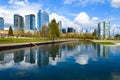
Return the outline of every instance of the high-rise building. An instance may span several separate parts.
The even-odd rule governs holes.
[[[58,24],[60,32],[62,32],[62,22],[60,21],[59,20]]]
[[[4,20],[1,16],[0,19],[0,30],[4,30]]]
[[[66,29],[62,29],[62,33],[66,33],[67,32]]]
[[[98,37],[100,38],[104,38],[104,22],[100,22],[102,23],[98,23]]]
[[[36,29],[35,24],[35,15],[33,14],[29,14],[31,15],[26,15],[25,18],[25,31],[35,30]]]
[[[14,29],[13,27],[14,31],[16,31],[24,30],[24,18],[21,16],[17,14],[15,14],[14,17]]]
[[[109,38],[110,36],[110,23],[111,22],[107,21],[105,22],[104,23],[104,27],[105,25],[104,30],[104,35],[105,33],[104,37],[106,38]]]
[[[47,25],[49,22],[49,14],[47,12],[43,11],[43,12],[40,10],[39,9],[37,16],[37,26],[38,32],[42,27],[43,25]]]
[[[75,32],[75,29],[70,27],[68,27],[67,29],[67,33],[68,32],[72,33]]]
[[[106,21],[98,23],[98,37],[101,38],[109,38],[110,36],[110,22],[109,21]]]

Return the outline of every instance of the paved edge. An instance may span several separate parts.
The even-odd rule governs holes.
[[[80,41],[78,39],[75,39],[71,40],[63,40],[55,41],[41,42],[36,42],[24,43],[20,43],[10,44],[6,44],[0,45],[0,51],[10,50],[15,49],[23,48],[28,47],[38,46],[48,44],[60,43],[65,42],[76,41]]]

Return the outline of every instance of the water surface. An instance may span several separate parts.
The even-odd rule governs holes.
[[[79,42],[74,42],[58,44],[54,44],[46,45],[38,47],[31,47],[24,49],[11,51],[5,52],[0,52],[0,80],[120,80],[120,46],[112,47],[104,46],[92,43],[92,42],[85,41],[81,41]]]

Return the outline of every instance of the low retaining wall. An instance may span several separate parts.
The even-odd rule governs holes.
[[[75,41],[79,41],[77,40],[59,40],[61,41],[57,41],[43,42],[38,42],[26,43],[22,43],[10,44],[0,45],[0,51],[9,50],[21,48],[29,47],[43,45],[48,44],[59,43],[66,42]]]

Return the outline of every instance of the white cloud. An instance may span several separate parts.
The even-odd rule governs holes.
[[[104,0],[79,0],[81,5],[86,6],[87,4],[100,3],[104,3],[106,1]]]
[[[89,4],[98,3],[105,3],[105,0],[64,0],[64,4],[73,4],[78,5],[85,6]]]
[[[63,28],[71,27],[77,30],[78,32],[84,29],[88,29],[91,33],[95,27],[96,28],[97,28],[97,24],[99,20],[99,18],[97,17],[93,17],[91,20],[89,17],[87,14],[88,13],[82,12],[80,14],[76,15],[75,19],[72,21],[69,19],[63,16],[61,16],[55,13],[52,13],[50,16],[50,20],[55,19],[56,19],[57,23],[58,21],[62,21],[62,27],[63,25],[62,29]]]
[[[75,19],[74,22],[78,24],[78,25],[82,25],[80,26],[87,28],[92,28],[96,27],[99,19],[98,17],[93,17],[91,20],[87,13],[83,12],[82,12],[78,14]]]
[[[78,0],[64,0],[64,4],[71,4],[77,1]]]
[[[100,19],[98,17],[94,17],[93,16],[92,21],[98,21]]]
[[[63,25],[62,29],[63,28],[71,27],[75,29],[79,32],[80,30],[85,29],[92,30],[92,31],[89,32],[92,32],[94,30],[92,29],[97,28],[97,24],[99,20],[99,18],[97,17],[93,17],[91,20],[89,17],[87,14],[88,13],[82,12],[80,14],[76,15],[75,19],[72,21],[69,19],[63,16],[61,16],[55,13],[52,13],[50,16],[50,20],[55,19],[56,19],[57,23],[58,21],[62,21],[62,27]]]
[[[31,3],[27,0],[9,0],[9,1],[8,5],[2,6],[0,6],[0,16],[3,17],[4,17],[5,23],[6,24],[11,24],[12,26],[13,22],[13,15],[15,14],[19,14],[23,16],[23,17],[28,14],[36,14],[38,10],[42,9],[41,8],[41,4],[37,3],[32,3],[34,2]]]
[[[56,19],[57,23],[58,21],[62,21],[63,28],[71,27],[76,28],[78,28],[80,26],[74,23],[74,22],[63,16],[61,16],[55,13],[52,13],[50,16],[50,20],[55,19]]]
[[[10,5],[11,4],[20,5],[24,5],[29,3],[28,0],[21,0],[23,1],[17,0],[9,0]]]
[[[120,25],[114,24],[112,25],[110,31],[112,36],[113,35],[120,34]]]
[[[70,5],[71,4],[77,6],[75,5],[80,6],[85,6],[91,4],[99,4],[97,3],[102,4],[107,2],[110,3],[112,7],[116,8],[120,8],[120,0],[64,0],[64,4],[69,4]]]
[[[120,25],[113,24],[111,27],[111,29],[120,29]]]
[[[112,7],[119,8],[120,6],[120,0],[111,0],[111,3]]]
[[[111,26],[111,30],[116,30],[116,31],[120,30],[120,25],[114,24]]]

